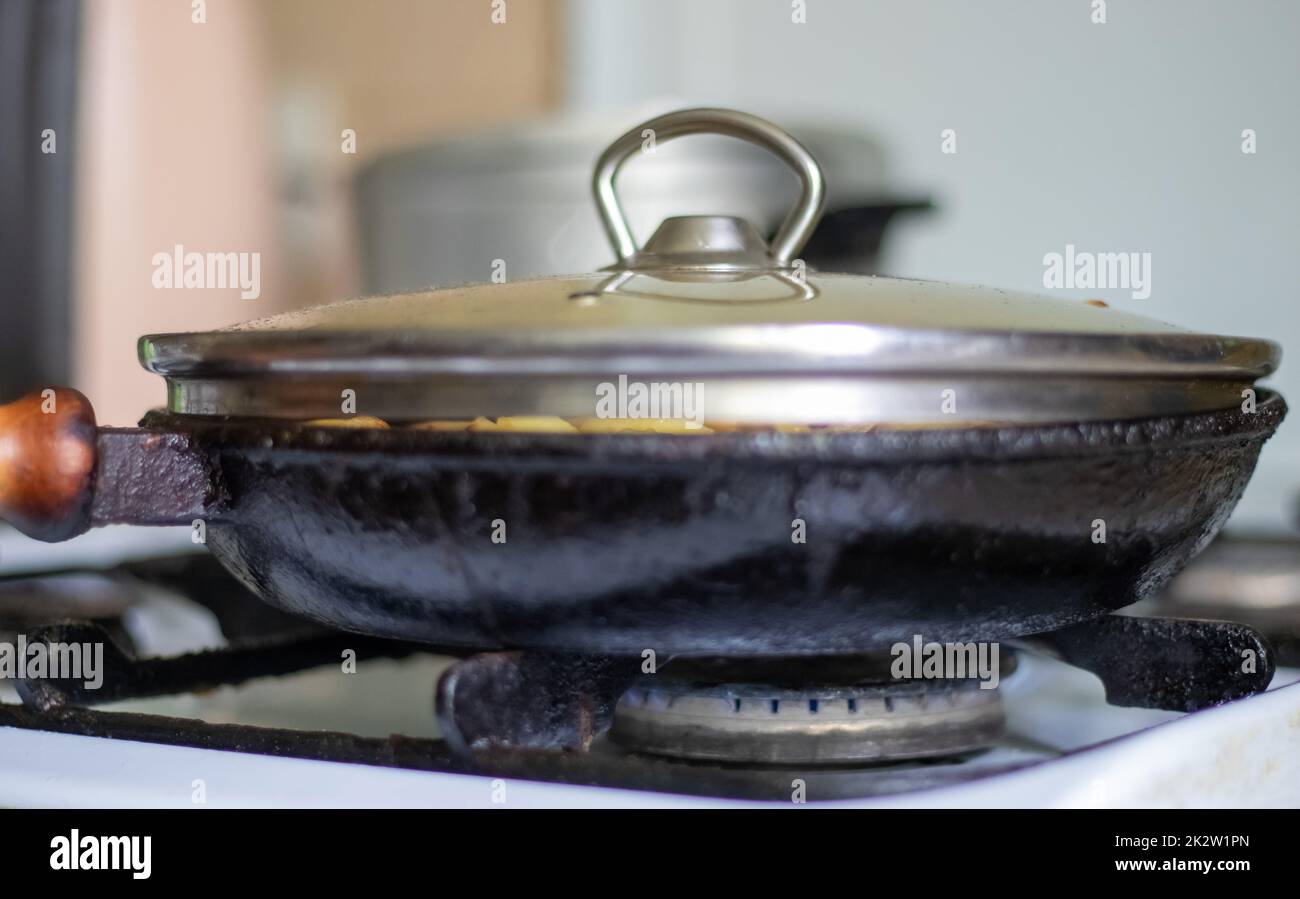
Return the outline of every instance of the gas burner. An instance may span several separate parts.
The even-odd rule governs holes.
[[[964,755],[993,746],[1006,730],[1003,704],[996,686],[968,679],[898,679],[891,672],[892,657],[887,652],[854,656],[717,658],[681,656],[670,661],[660,672],[640,678],[618,699],[608,737],[619,749],[674,758],[761,765],[848,765]],[[1007,652],[1006,673],[1015,669],[1015,652]]]
[[[823,766],[961,755],[992,746],[1005,731],[1005,715],[999,691],[969,680],[902,681],[841,687],[828,686],[788,689],[753,683],[702,685],[664,675],[628,689],[617,704],[608,737],[623,749],[671,757],[737,763]]]
[[[877,797],[954,786],[1029,768],[1073,749],[1051,732],[1025,731],[1026,713],[1041,694],[1043,667],[1067,669],[1043,655],[1092,672],[1102,681],[1109,704],[1180,712],[1200,709],[1261,692],[1273,674],[1273,654],[1258,632],[1238,624],[1111,615],[1032,637],[1009,638],[1002,643],[1000,688],[981,690],[979,680],[895,680],[888,654],[741,658],[672,656],[649,675],[640,656],[501,651],[472,654],[445,649],[439,654],[463,656],[437,665],[436,737],[374,737],[348,732],[213,722],[93,706],[209,693],[213,688],[337,666],[344,650],[362,661],[425,656],[437,648],[345,634],[261,617],[261,605],[203,555],[181,560],[149,560],[97,573],[115,588],[108,603],[59,607],[58,613],[84,619],[40,626],[38,593],[68,581],[9,579],[0,595],[0,610],[34,641],[105,644],[103,689],[89,692],[79,680],[17,680],[22,705],[0,703],[0,727],[210,749],[532,781],[591,785],[677,794],[788,801],[796,794],[815,801]],[[163,587],[212,610],[226,641],[220,648],[178,655],[120,641],[115,616],[142,585]]]

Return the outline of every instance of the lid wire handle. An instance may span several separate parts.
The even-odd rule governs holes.
[[[631,129],[614,141],[598,159],[593,177],[593,189],[598,210],[608,236],[621,262],[628,262],[638,253],[638,247],[616,192],[615,179],[624,164],[642,148],[644,131],[650,130],[657,144],[686,135],[710,133],[737,138],[768,150],[788,165],[799,178],[802,190],[799,200],[786,216],[771,243],[770,252],[778,267],[787,267],[810,237],[821,216],[825,201],[825,183],[820,167],[809,151],[792,136],[766,120],[743,112],[718,108],[697,108],[673,112],[649,120]]]

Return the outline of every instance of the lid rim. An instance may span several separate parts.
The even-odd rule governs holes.
[[[141,337],[137,346],[142,367],[166,377],[269,375],[297,376],[348,371],[361,375],[447,373],[489,376],[510,373],[588,374],[593,372],[734,373],[778,374],[787,372],[981,374],[1047,373],[1088,377],[1263,378],[1275,371],[1283,354],[1280,345],[1268,339],[1191,332],[1137,333],[1013,332],[977,329],[919,329],[848,322],[809,324],[733,325],[636,331],[622,329],[501,331],[223,331],[152,334]]]

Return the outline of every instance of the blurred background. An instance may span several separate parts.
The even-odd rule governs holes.
[[[1292,353],[1272,385],[1300,399],[1300,311],[1293,261],[1300,238],[1300,53],[1300,5],[1290,0],[1058,0],[924,0],[0,0],[0,399],[53,383],[70,383],[91,396],[104,424],[129,424],[164,399],[162,381],[138,368],[134,340],[145,332],[205,329],[356,294],[488,279],[502,261],[510,278],[595,268],[612,261],[587,194],[590,165],[606,142],[644,118],[683,105],[733,105],[775,120],[803,138],[827,166],[831,212],[805,256],[816,267],[973,282],[1042,292],[1045,253],[1065,251],[1151,253],[1151,296],[1135,300],[1130,289],[1066,291],[1197,330],[1273,337]],[[739,213],[773,226],[794,194],[793,181],[765,158],[729,141],[674,143],[628,171],[626,199],[641,238],[666,214]],[[1285,528],[1300,498],[1300,422],[1290,421],[1268,447],[1236,522],[1247,527]],[[156,289],[154,254],[186,251],[259,253],[261,290],[252,300],[231,289]]]

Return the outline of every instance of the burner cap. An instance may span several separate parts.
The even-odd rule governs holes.
[[[671,678],[664,674],[636,685],[623,695],[616,708],[609,738],[624,749],[680,758],[742,763],[827,765],[890,761],[956,755],[989,747],[1003,732],[1006,718],[998,689],[981,689],[977,681],[899,681],[847,687],[783,688],[751,683],[705,685]]]

